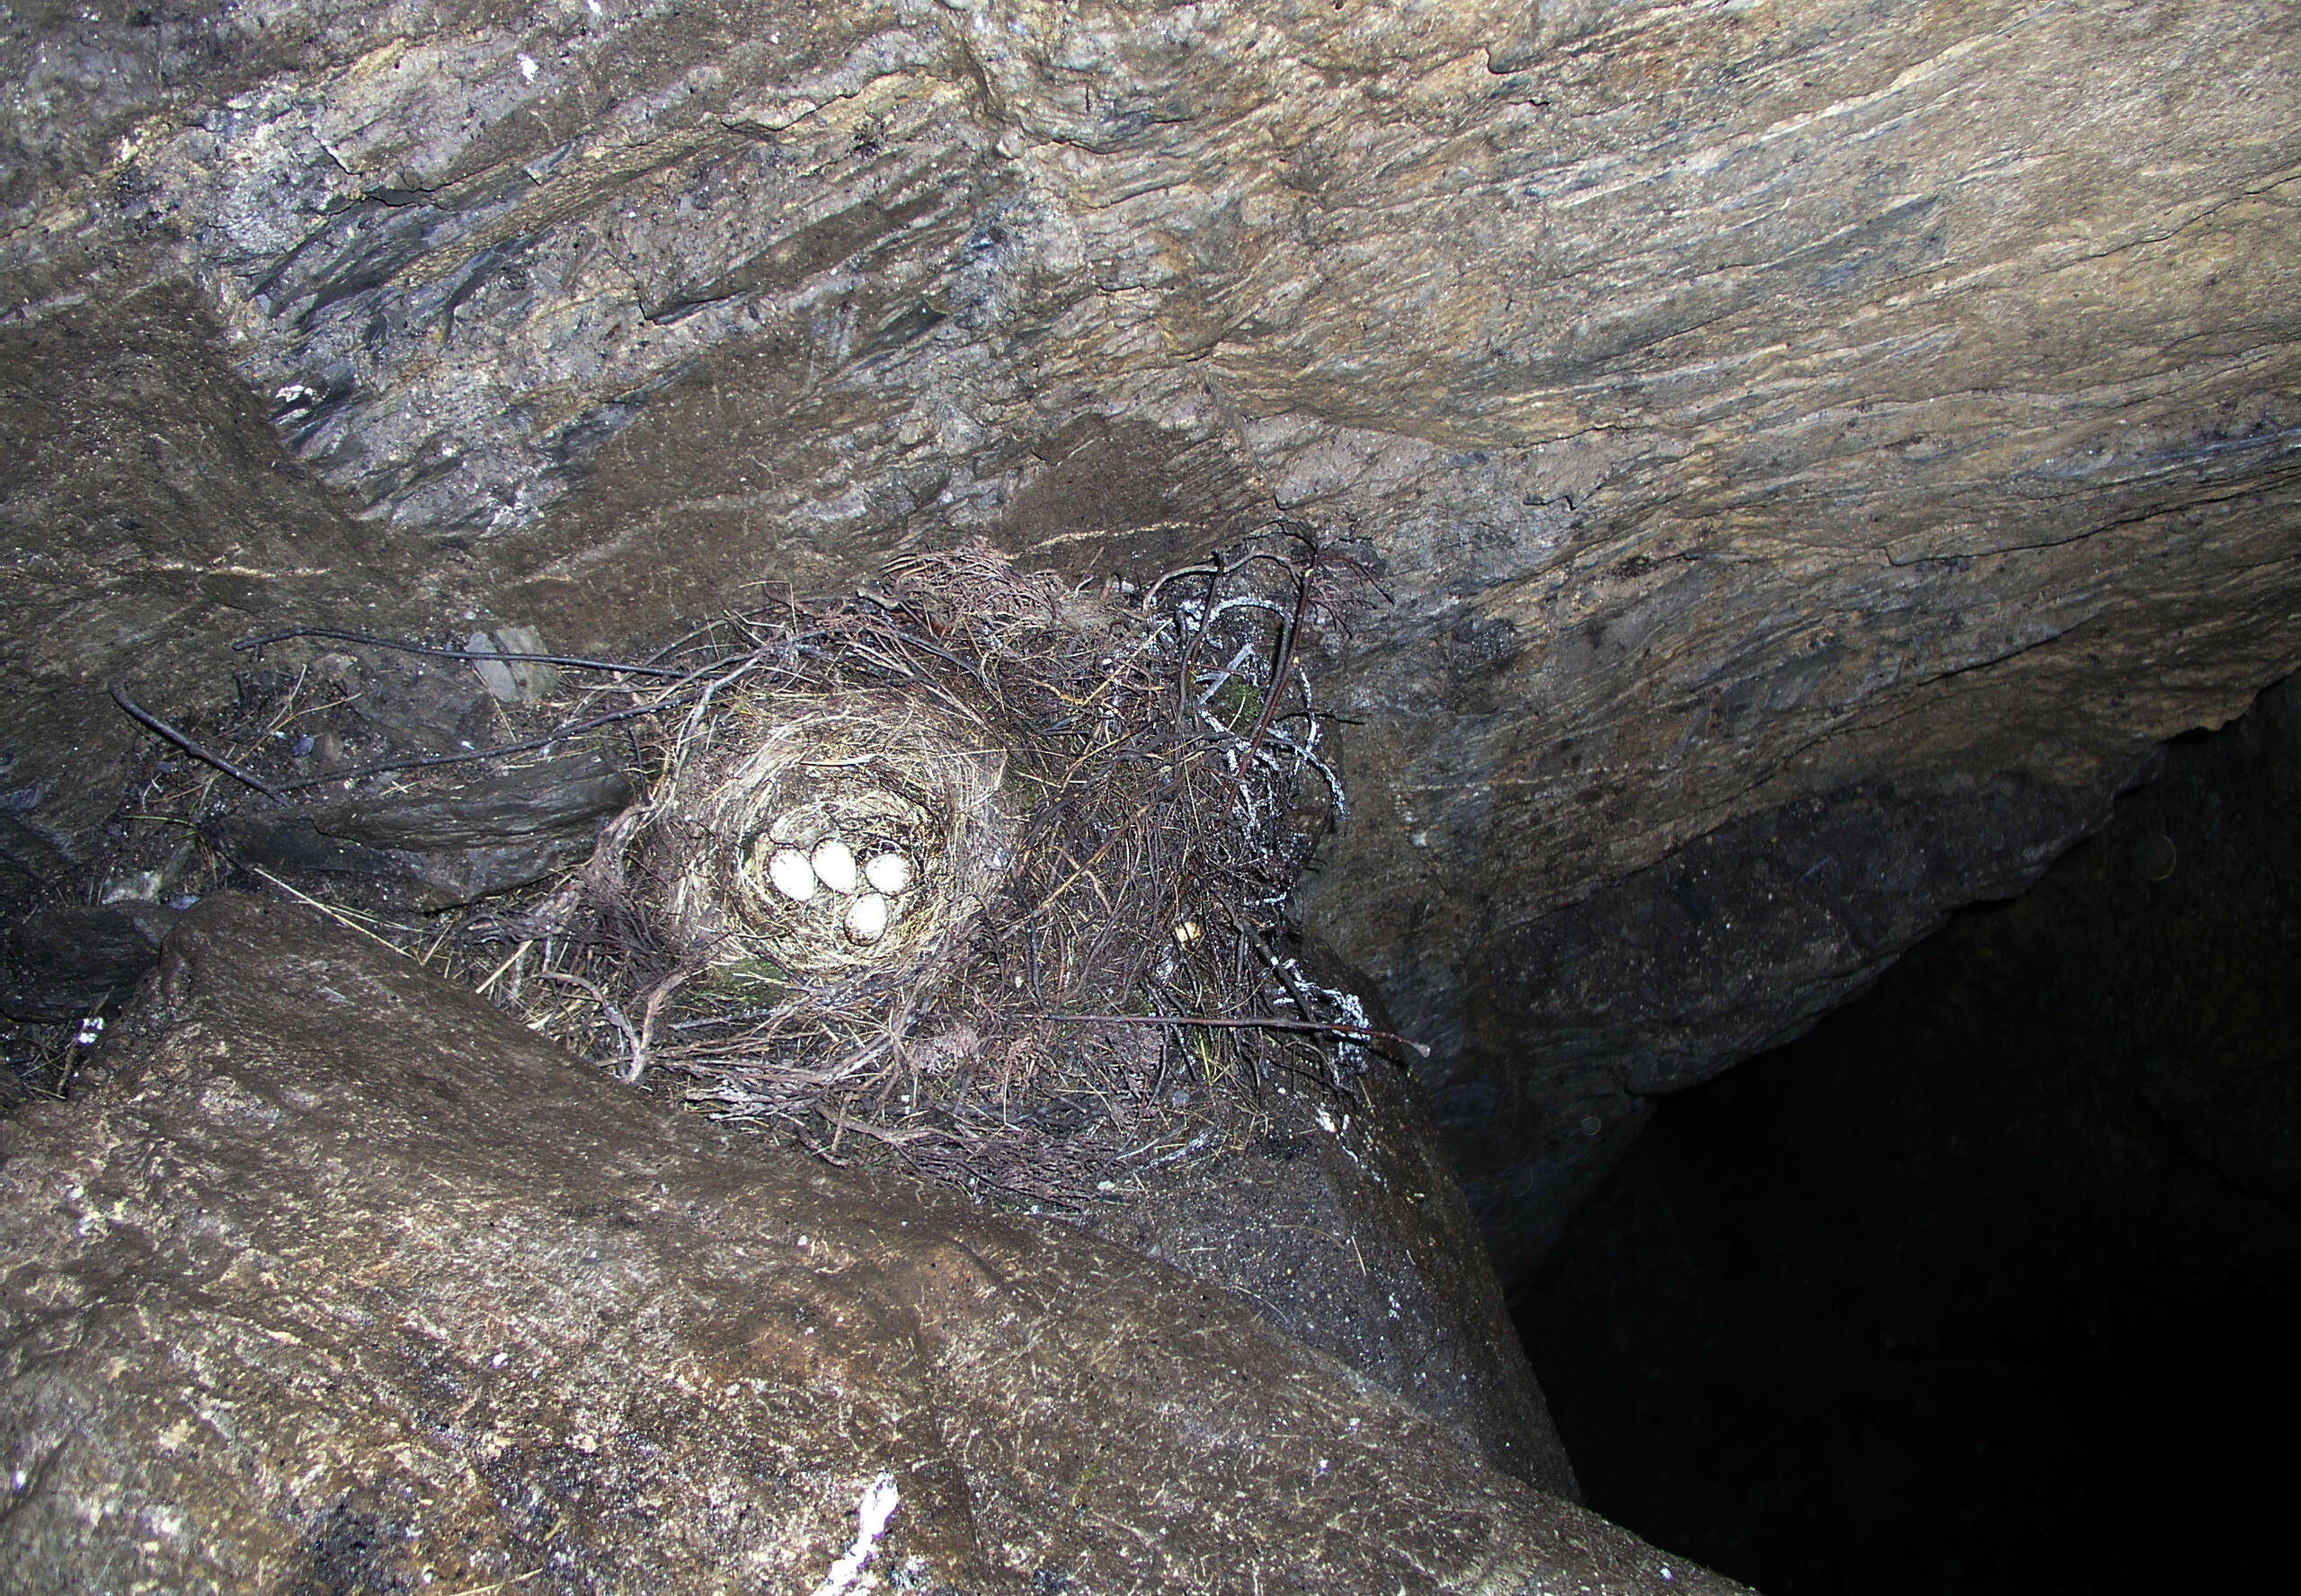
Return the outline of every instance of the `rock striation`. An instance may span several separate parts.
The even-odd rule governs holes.
[[[1358,622],[1342,684],[1355,807],[1304,910],[1436,1053],[1428,1084],[1513,1266],[1539,1253],[1542,1209],[1578,1191],[1652,1091],[1716,1070],[1857,987],[1964,896],[2008,890],[2092,822],[2158,739],[2225,719],[2301,659],[2294,599],[2301,503],[2301,20],[2288,8],[2154,0],[2106,12],[1985,2],[1883,11],[1854,1],[1085,4],[999,1],[462,3],[17,10],[4,25],[0,261],[16,662],[32,686],[0,824],[34,874],[68,865],[99,807],[72,794],[128,735],[83,709],[100,677],[209,659],[229,625],[286,607],[535,625],[564,648],[631,643],[755,581],[833,588],[900,548],[978,534],[1080,575],[1150,569],[1283,512],[1377,566],[1392,602]],[[1750,899],[1716,898],[1666,957],[1648,911],[1685,848],[1722,832]],[[1775,864],[1835,857],[1798,883],[1814,933],[1782,960]],[[1664,966],[1676,985],[1665,1047],[1636,989]],[[240,497],[182,475],[200,458],[239,466]],[[1849,805],[1868,829],[1855,865],[1832,844]]]

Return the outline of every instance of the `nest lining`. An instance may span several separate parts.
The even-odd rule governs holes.
[[[713,971],[758,965],[766,979],[914,978],[953,947],[983,909],[1005,864],[1012,821],[997,798],[1005,757],[900,696],[875,693],[836,698],[781,691],[739,698],[675,754],[671,773],[655,793],[655,816],[644,838],[651,873],[671,883],[662,909],[683,960]],[[781,850],[807,854],[835,838],[859,861],[886,853],[902,858],[913,876],[902,891],[878,894],[889,906],[884,934],[861,941],[847,923],[860,891],[829,885],[797,900],[769,881],[769,860]]]

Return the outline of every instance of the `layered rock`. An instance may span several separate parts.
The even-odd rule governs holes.
[[[280,439],[350,510],[314,546],[386,535],[414,572],[390,590],[412,616],[536,623],[560,646],[626,645],[758,581],[831,587],[902,546],[980,532],[1081,575],[1150,569],[1282,510],[1378,565],[1393,602],[1358,621],[1339,683],[1355,808],[1304,909],[1437,1051],[1429,1083],[1502,1234],[1538,1248],[1542,1208],[1570,1196],[1653,1090],[1712,1071],[1853,988],[1963,896],[2008,890],[2092,820],[2158,738],[2225,718],[2301,658],[2295,589],[2301,50],[2289,11],[2166,1],[2101,13],[1976,3],[1884,13],[1844,0],[1726,5],[948,4],[510,6],[244,7],[209,15],[81,12],[15,22],[4,269],[22,347],[67,385],[106,380],[67,346],[133,347],[189,283],[237,376],[263,395]],[[276,574],[144,624],[120,587],[31,573],[16,592],[75,610],[78,653],[26,653],[49,705],[21,792],[122,746],[125,732],[72,718],[83,682],[164,656],[235,604],[363,607],[372,595]],[[1644,936],[1675,849],[1723,828],[1744,887],[1678,927],[1665,1047],[1638,991],[1662,954],[1605,955]],[[55,500],[62,566],[121,543],[104,507]],[[88,815],[52,795],[25,822],[65,854]],[[208,563],[234,569],[216,504],[184,508]],[[1794,957],[1766,851],[1803,869]]]

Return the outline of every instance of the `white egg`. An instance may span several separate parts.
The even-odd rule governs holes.
[[[856,892],[861,883],[854,857],[847,846],[835,836],[825,838],[817,844],[812,855],[813,871],[824,885],[843,895]]]
[[[879,941],[885,935],[890,917],[890,906],[885,897],[873,891],[857,897],[849,907],[845,918],[845,929],[849,939],[858,944],[867,946]]]
[[[913,872],[911,863],[902,854],[891,851],[875,854],[863,866],[864,876],[875,891],[892,896],[906,891],[912,882]]]
[[[768,878],[774,888],[785,897],[797,902],[804,902],[812,899],[816,891],[817,878],[806,856],[795,849],[785,848],[776,851],[768,861]]]

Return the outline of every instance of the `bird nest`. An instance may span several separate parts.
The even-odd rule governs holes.
[[[1239,1145],[1261,1131],[1263,1094],[1282,1073],[1346,1093],[1371,1049],[1390,1045],[1352,995],[1317,983],[1291,952],[1285,904],[1314,838],[1343,804],[1311,685],[1346,613],[1372,590],[1361,570],[1289,526],[1136,588],[1077,589],[1046,573],[1020,573],[985,543],[902,560],[849,597],[783,603],[711,623],[645,661],[553,660],[558,668],[604,671],[605,684],[538,707],[520,740],[454,759],[555,749],[612,733],[641,796],[603,829],[589,861],[524,891],[421,923],[360,922],[458,974],[541,1030],[636,1082],[673,1084],[699,1110],[793,1139],[831,1162],[892,1162],[929,1177],[1062,1208],[1125,1189],[1144,1171]],[[177,748],[277,799],[260,774],[140,714]],[[364,780],[440,777],[440,758],[407,758],[342,774]],[[413,643],[388,645],[502,669],[502,657]]]
[[[643,877],[663,886],[652,907],[681,962],[722,984],[813,984],[821,996],[879,980],[916,983],[955,952],[999,887],[1013,822],[999,796],[1005,753],[902,695],[768,692],[740,696],[680,747],[653,799],[653,814],[644,833]]]

